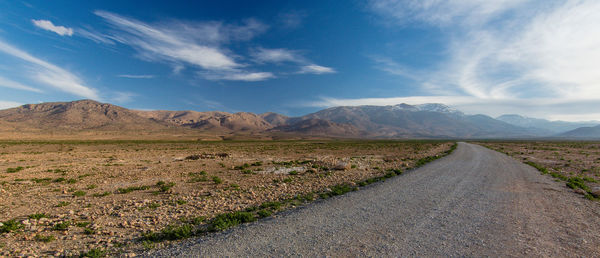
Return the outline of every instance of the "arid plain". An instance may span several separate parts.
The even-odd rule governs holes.
[[[0,219],[3,223],[0,248],[2,255],[66,256],[86,254],[133,255],[147,249],[157,248],[174,240],[191,236],[199,229],[205,233],[222,230],[236,224],[217,224],[215,216],[226,214],[249,215],[253,220],[318,199],[325,198],[399,174],[443,154],[453,146],[452,142],[430,141],[324,141],[223,141],[213,142],[191,141],[5,141],[1,143],[0,190]]]

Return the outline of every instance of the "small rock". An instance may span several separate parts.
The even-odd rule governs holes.
[[[592,195],[597,198],[600,198],[600,187],[592,187],[591,192]]]
[[[351,165],[349,163],[345,162],[340,162],[332,169],[337,170],[347,170],[351,168]]]

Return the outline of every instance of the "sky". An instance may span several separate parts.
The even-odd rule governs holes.
[[[569,121],[600,120],[600,0],[409,0],[229,1],[34,1],[0,0],[0,109],[31,103],[92,99],[140,110],[181,110],[241,112],[275,112],[291,116],[298,116],[333,106],[443,103],[469,114],[485,114],[495,117],[502,114],[519,114],[532,117]]]

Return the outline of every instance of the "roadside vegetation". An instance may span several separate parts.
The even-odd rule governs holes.
[[[558,181],[564,182],[565,186],[582,195],[589,200],[600,200],[600,143],[596,142],[536,142],[516,141],[514,142],[484,142],[480,144],[513,157],[514,157],[535,168],[542,174],[551,176]]]

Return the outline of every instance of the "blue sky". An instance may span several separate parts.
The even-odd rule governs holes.
[[[453,0],[278,1],[146,1],[142,2],[126,1],[0,1],[0,109],[27,103],[74,100],[88,98],[136,109],[248,111],[258,113],[272,111],[294,116],[337,105],[387,105],[403,103],[416,104],[432,102],[444,103],[469,113],[481,113],[493,116],[512,113],[557,120],[600,120],[600,1],[516,0]]]

